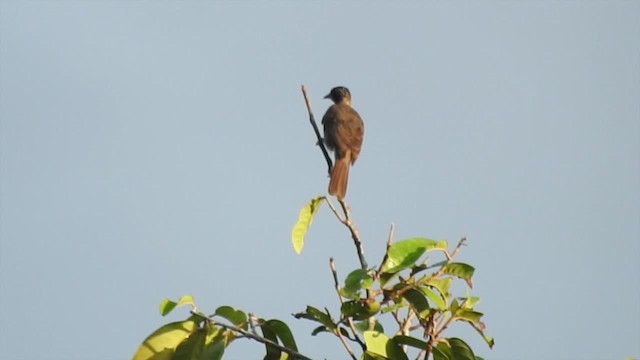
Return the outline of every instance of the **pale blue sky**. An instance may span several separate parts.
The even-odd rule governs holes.
[[[640,1],[329,2],[21,1],[0,1],[0,359],[127,359],[146,335],[162,323],[184,318],[185,310],[162,319],[156,307],[162,298],[193,294],[204,312],[229,304],[268,318],[284,319],[292,326],[302,352],[316,358],[345,359],[339,341],[327,335],[310,337],[314,325],[289,316],[309,305],[338,309],[327,261],[333,255],[343,276],[358,265],[350,240],[324,207],[310,230],[303,255],[295,256],[290,244],[290,230],[303,203],[326,190],[326,168],[309,125],[299,86],[308,84],[318,118],[330,103],[322,98],[334,85],[347,85],[367,128],[362,153],[351,174],[348,197],[371,264],[380,260],[390,222],[396,223],[396,239],[418,236],[455,241],[466,235],[469,241],[460,258],[476,266],[474,294],[480,296],[488,333],[497,339],[491,351],[474,332],[455,326],[450,334],[462,336],[486,359],[618,359],[640,353]],[[262,358],[263,347],[241,339],[229,349],[228,359]]]

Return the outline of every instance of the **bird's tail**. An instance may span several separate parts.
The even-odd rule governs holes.
[[[331,177],[329,185],[329,194],[336,196],[340,199],[344,199],[346,192],[349,172],[350,164],[349,156],[344,156],[343,158],[337,159],[332,170]]]

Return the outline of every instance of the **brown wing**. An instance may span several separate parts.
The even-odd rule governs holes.
[[[350,160],[353,165],[360,152],[363,140],[364,130],[364,125],[362,120],[358,113],[354,109],[347,105],[338,106],[338,115],[336,118],[335,128],[336,138],[336,157],[341,158],[346,155],[347,152],[350,152]]]
[[[324,129],[324,141],[326,145],[329,149],[333,151],[336,147],[336,127],[337,119],[339,115],[339,110],[337,109],[337,105],[333,104],[335,105],[330,106],[327,111],[323,117],[322,122]]]

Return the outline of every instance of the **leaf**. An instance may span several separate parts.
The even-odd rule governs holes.
[[[448,263],[444,269],[444,273],[448,275],[452,275],[462,279],[466,280],[470,287],[472,287],[471,279],[475,270],[473,266],[463,263]]]
[[[440,278],[427,277],[424,281],[420,281],[420,284],[431,286],[439,291],[442,298],[446,300],[452,280],[450,277]]]
[[[452,353],[455,360],[476,360],[475,356],[472,350],[462,339],[456,338],[449,338],[448,341],[451,348]]]
[[[176,322],[167,324],[159,328],[146,338],[133,356],[132,360],[170,360],[179,344],[185,340],[189,335],[195,331],[196,327],[196,322],[192,320]]]
[[[380,285],[383,286],[389,282],[392,279],[397,276],[399,276],[398,273],[396,273],[382,272],[379,277]]]
[[[293,350],[298,351],[297,346],[291,331],[287,324],[281,321],[276,319],[272,319],[265,322],[260,326],[263,327],[268,326],[279,339],[282,345],[289,349]]]
[[[406,299],[414,308],[420,317],[420,318],[424,318],[428,314],[430,307],[428,302],[423,293],[419,291],[414,289],[410,289],[401,296]]]
[[[216,315],[226,319],[234,325],[242,328],[246,330],[247,324],[247,318],[245,313],[239,310],[235,310],[235,309],[229,306],[221,306],[216,309],[215,314]]]
[[[473,306],[481,301],[479,297],[469,296],[461,299],[465,300],[463,305],[462,307],[466,309],[473,309]]]
[[[385,334],[374,331],[366,331],[363,333],[366,346],[368,352],[384,356],[386,358],[390,358],[387,352],[386,346],[389,340],[390,340]]]
[[[433,356],[434,360],[455,360],[452,355],[452,351],[448,343],[444,342],[440,342],[432,349],[433,351]]]
[[[476,324],[477,323],[469,323],[482,337],[489,347],[490,348],[494,348],[492,347],[496,344],[493,338],[489,336],[484,333],[484,324],[480,323]]]
[[[351,317],[356,320],[363,320],[373,316],[380,310],[381,304],[373,299],[359,299],[357,300],[347,301],[342,304],[341,308],[341,312],[344,317]]]
[[[389,360],[389,359],[385,357],[375,353],[369,352],[371,351],[367,351],[363,353],[362,360]]]
[[[482,313],[470,310],[461,310],[457,312],[456,317],[462,320],[467,321],[474,323],[478,323],[483,315]]]
[[[427,348],[427,343],[424,341],[413,337],[402,335],[396,335],[393,339],[399,344],[403,345],[407,345],[421,350],[426,350]]]
[[[437,294],[432,290],[429,288],[425,287],[421,287],[420,290],[423,294],[424,293],[439,310],[444,310],[447,308],[446,301],[447,300],[443,299],[441,295]]]
[[[354,322],[354,326],[356,330],[360,333],[364,333],[364,332],[369,330],[369,320],[365,320],[363,321]],[[382,325],[381,325],[376,319],[372,330],[382,333],[384,332],[384,329]]]
[[[314,336],[322,332],[329,332],[329,331],[326,326],[318,326],[320,327],[316,327],[312,332],[311,335]]]
[[[220,341],[211,342],[206,344],[201,354],[201,359],[212,360],[221,360],[224,354],[225,346],[225,342],[220,340]]]
[[[208,329],[208,333],[206,338],[205,343],[208,346],[214,343],[221,342],[225,348],[227,346],[236,338],[235,332],[228,330],[209,324]]]
[[[265,343],[266,350],[266,354],[263,360],[279,360],[281,355],[281,350],[269,343]],[[261,330],[264,338],[265,338],[275,343],[278,343],[277,336],[275,332],[268,326],[260,326]]]
[[[177,303],[168,299],[163,299],[160,304],[159,307],[160,312],[162,316],[164,316],[171,312],[177,305]]]
[[[292,242],[294,250],[297,254],[300,254],[303,248],[304,244],[304,238],[308,229],[312,222],[313,218],[319,207],[325,198],[324,196],[318,196],[314,198],[301,209],[299,213],[298,219],[292,230]]]
[[[446,241],[441,241],[439,242],[434,240],[422,238],[411,238],[394,243],[388,250],[387,253],[388,257],[383,267],[383,272],[391,273],[395,273],[412,266],[426,251],[437,250],[446,250]]]
[[[407,304],[402,302],[399,302],[392,305],[388,305],[383,308],[381,312],[382,313],[386,313],[394,311],[396,311],[402,308],[407,307]]]
[[[381,356],[386,359],[401,360],[409,360],[399,343],[392,339],[389,339],[385,334],[375,331],[365,331],[364,336],[367,352],[373,355],[372,359],[379,359],[375,356]]]
[[[363,289],[369,289],[373,282],[373,278],[369,275],[367,271],[362,269],[356,269],[347,276],[345,280],[345,286],[341,289],[340,293],[345,297],[350,299],[354,299],[359,298],[360,290]]]
[[[180,343],[171,359],[172,360],[199,360],[204,346],[206,334],[206,329],[198,328],[194,333],[190,334],[188,338]]]
[[[437,344],[434,350],[434,360],[477,360],[477,359],[472,350],[464,341],[458,338],[449,338]]]
[[[178,302],[170,301],[172,300],[166,299],[162,300],[159,307],[161,315],[164,316],[171,312],[175,308],[179,306],[186,305],[190,305],[195,306],[194,298],[190,295],[185,295],[180,298]]]
[[[337,326],[328,314],[322,312],[316,308],[307,305],[306,311],[299,313],[293,315],[296,319],[303,318],[318,322],[325,326],[329,331],[336,330]]]

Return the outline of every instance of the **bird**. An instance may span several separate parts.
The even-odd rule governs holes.
[[[348,88],[341,86],[333,88],[324,98],[332,100],[334,104],[330,106],[323,117],[322,122],[324,129],[324,142],[328,149],[334,151],[335,155],[335,163],[331,171],[328,192],[339,199],[344,200],[346,193],[350,166],[354,164],[360,152],[363,141],[364,131],[364,123],[357,111],[352,108],[351,103],[351,94]]]

